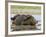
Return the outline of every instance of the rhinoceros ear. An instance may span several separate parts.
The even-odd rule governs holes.
[[[13,17],[11,17],[11,20],[15,20],[15,18]]]

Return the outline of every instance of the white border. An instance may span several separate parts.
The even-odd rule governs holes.
[[[30,33],[28,34],[38,33],[42,33],[43,31],[43,5],[39,4],[31,4],[19,3],[8,3],[8,35],[12,35],[16,34],[14,35],[19,34],[27,34]],[[19,31],[11,32],[10,29],[10,20],[11,22],[10,17],[10,7],[11,5],[15,5],[26,6],[41,6],[41,19],[42,23],[41,21],[42,26],[41,24],[41,30],[31,31]]]

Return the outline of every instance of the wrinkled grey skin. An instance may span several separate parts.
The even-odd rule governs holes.
[[[28,16],[22,23],[21,21],[21,25],[26,25],[24,26],[28,25],[32,26],[29,28],[34,29],[36,28],[36,23],[37,23],[36,19],[32,16]]]
[[[28,17],[24,15],[19,15],[21,16],[16,17],[16,25],[21,25],[21,21],[22,22]]]
[[[27,17],[21,24],[24,25],[35,25],[37,23],[36,19],[32,16]]]

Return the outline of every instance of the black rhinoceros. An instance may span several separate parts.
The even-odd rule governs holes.
[[[34,29],[36,27],[36,23],[37,23],[36,19],[32,15],[15,15],[13,18],[10,19],[13,20],[12,24],[17,27],[14,27],[14,30],[16,30],[16,29],[19,30],[21,27],[19,26],[24,25],[24,26],[28,26],[29,25],[29,26],[32,26],[30,28],[33,28]],[[24,29],[26,29],[26,27],[25,28],[23,27]],[[23,30],[23,29],[20,29]],[[15,29],[15,28],[17,28]]]
[[[31,15],[17,15],[12,18],[10,19],[13,20],[16,25],[22,25],[20,24],[25,25],[35,25],[37,22],[35,18]]]

